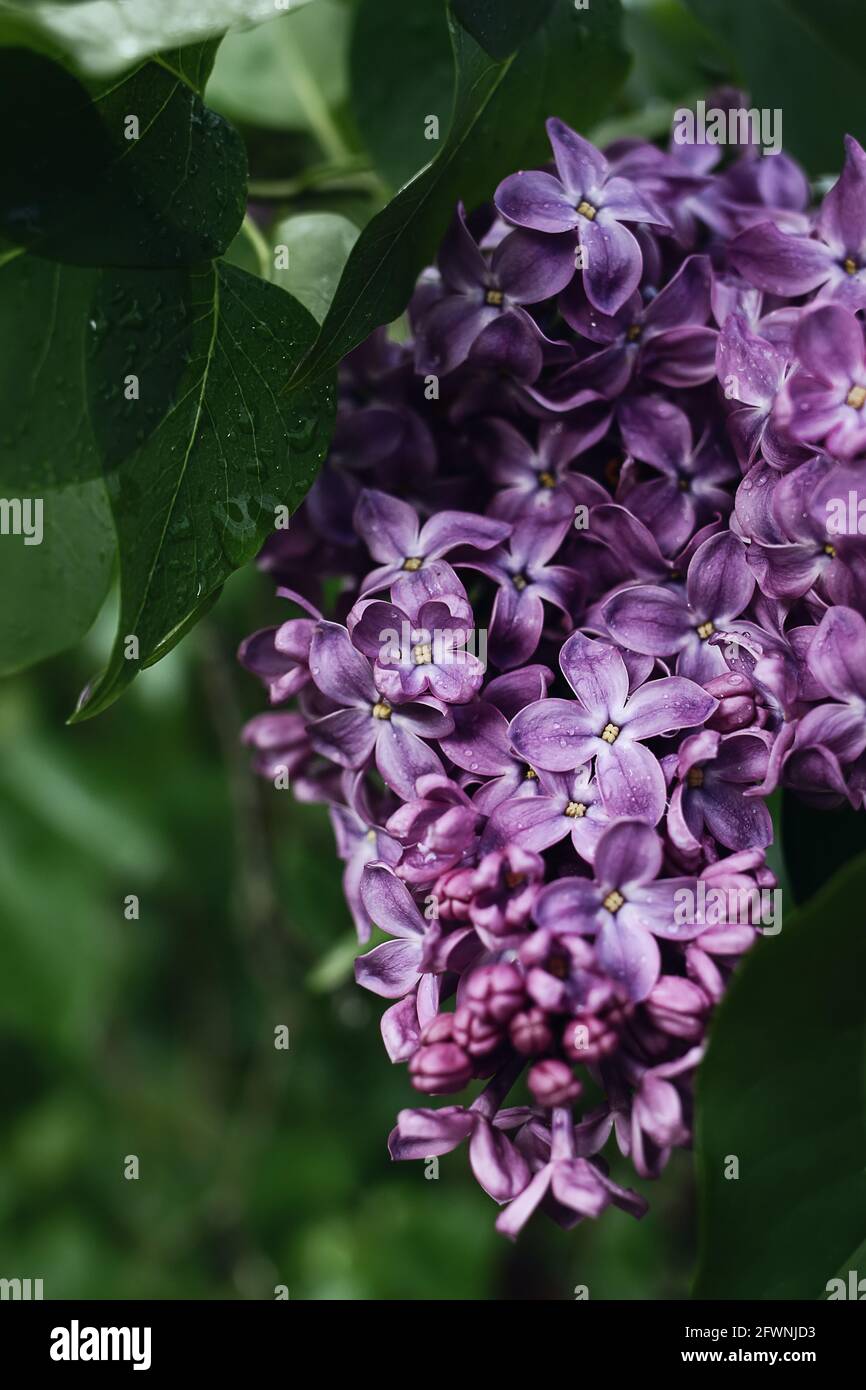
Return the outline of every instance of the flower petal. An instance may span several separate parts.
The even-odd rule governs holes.
[[[515,749],[531,766],[550,771],[570,771],[589,761],[597,748],[597,720],[576,702],[555,698],[548,698],[536,702],[516,715],[509,728],[509,736]]]
[[[612,644],[588,638],[583,633],[575,633],[563,645],[560,655],[561,669],[580,703],[595,722],[586,728],[592,727],[599,736],[605,723],[620,712],[628,693],[628,673],[620,653]]]
[[[767,292],[787,297],[808,293],[824,283],[832,274],[833,256],[829,249],[821,243],[805,237],[785,235],[773,222],[765,221],[748,228],[735,237],[728,249],[728,258],[735,269],[750,283]]]
[[[623,987],[632,1001],[637,1002],[647,997],[659,977],[661,965],[660,951],[654,936],[641,927],[630,924],[618,915],[604,923],[596,942],[596,951],[600,963],[607,973]]]
[[[469,1145],[470,1164],[475,1178],[491,1198],[499,1203],[513,1201],[529,1184],[531,1174],[526,1160],[508,1137],[479,1114]]]
[[[367,953],[357,958],[355,962],[355,979],[359,985],[382,997],[397,999],[405,995],[417,985],[420,979],[421,945],[418,941],[395,940],[383,943]]]
[[[582,275],[588,299],[603,314],[614,315],[639,285],[643,262],[639,244],[630,231],[618,222],[581,219],[579,230],[580,240],[586,254],[586,265]]]
[[[375,925],[392,936],[419,939],[425,932],[425,922],[404,883],[386,866],[372,863],[365,868],[361,882],[361,896],[366,912]]]
[[[522,227],[550,233],[564,232],[574,227],[579,219],[579,214],[560,181],[549,174],[537,170],[513,174],[499,184],[494,196],[495,207],[506,220]]]

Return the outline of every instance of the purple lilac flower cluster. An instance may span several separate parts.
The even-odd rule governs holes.
[[[558,120],[548,121],[553,165],[505,178],[490,209],[456,213],[435,266],[421,276],[410,309],[410,342],[376,333],[345,362],[333,452],[299,515],[267,544],[261,562],[301,614],[248,638],[239,655],[281,709],[255,717],[244,732],[263,776],[288,770],[297,798],[328,803],[359,941],[376,929],[390,938],[357,958],[357,982],[390,1002],[381,1022],[386,1050],[424,1095],[451,1095],[479,1082],[472,1103],[404,1109],[389,1142],[394,1159],[442,1155],[466,1141],[475,1177],[502,1209],[496,1226],[513,1237],[538,1206],[567,1228],[613,1203],[640,1216],[644,1199],[613,1181],[601,1152],[612,1135],[640,1177],[654,1177],[690,1135],[691,1085],[712,1011],[759,924],[676,911],[709,887],[747,893],[775,884],[764,857],[773,833],[765,799],[782,784],[821,807],[866,802],[866,154],[848,138],[843,173],[815,210],[805,176],[787,155],[622,141],[602,153]],[[523,1103],[505,1104],[520,1077]]]

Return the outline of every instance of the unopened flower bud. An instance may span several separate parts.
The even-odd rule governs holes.
[[[694,1041],[703,1034],[709,1001],[703,990],[693,981],[681,977],[661,976],[645,1001],[646,1012],[655,1026],[670,1036]]]
[[[421,1046],[412,1056],[409,1067],[412,1082],[416,1089],[428,1094],[440,1094],[456,1092],[464,1088],[472,1076],[472,1064],[464,1049],[451,1041]]]
[[[756,701],[748,678],[741,672],[729,671],[706,681],[704,688],[720,702],[718,707],[706,722],[706,727],[724,733],[751,726],[756,722]]]
[[[454,1012],[454,1040],[472,1056],[484,1056],[497,1048],[502,1039],[503,1026],[489,1016],[479,1015],[466,1006],[462,1006]]]
[[[519,1010],[525,999],[524,977],[515,965],[504,962],[478,967],[469,978],[464,997],[464,1003],[473,1013],[483,1017],[487,1016],[501,1023],[505,1023]]]
[[[549,1107],[566,1105],[576,1100],[582,1090],[581,1084],[573,1074],[571,1069],[565,1062],[555,1058],[548,1058],[534,1064],[527,1078],[530,1091],[538,1104]]]
[[[453,1041],[454,1033],[454,1013],[439,1013],[426,1023],[421,1033],[421,1040],[423,1044],[429,1044]]]
[[[540,1008],[534,1006],[514,1015],[509,1024],[509,1037],[515,1049],[524,1056],[538,1055],[548,1050],[553,1043],[553,1036],[545,1014]]]
[[[587,1064],[594,1064],[615,1052],[619,1042],[618,1017],[610,1018],[589,1014],[570,1019],[565,1026],[562,1037],[562,1049],[572,1061]]]

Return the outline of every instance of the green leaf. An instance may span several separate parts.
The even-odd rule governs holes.
[[[739,968],[713,1025],[709,1050],[698,1074],[697,1151],[702,1220],[701,1260],[694,1294],[699,1298],[817,1299],[824,1295],[827,1280],[846,1267],[866,1236],[866,1169],[864,1165],[866,1034],[866,935],[861,908],[866,894],[866,856],[859,857],[805,908],[784,918],[781,934],[763,939]],[[726,1164],[733,1155],[739,1160],[739,1178],[725,1177]]]
[[[101,476],[101,460],[92,431],[86,393],[84,387],[92,303],[98,276],[97,271],[60,266],[25,254],[17,254],[0,267],[0,485],[9,490],[30,493]]]
[[[502,59],[515,52],[549,15],[554,0],[534,0],[530,6],[523,0],[452,0],[452,8],[456,17],[462,25],[492,57]]]
[[[226,250],[240,225],[245,211],[246,157],[240,136],[227,122],[204,106],[192,83],[200,81],[213,54],[199,48],[194,53],[169,55],[182,66],[170,69],[167,58],[144,64],[115,84],[91,84],[88,89],[56,63],[27,49],[0,49],[0,117],[5,133],[4,176],[0,183],[0,235],[47,258],[70,264],[97,266],[175,266],[213,258]]]
[[[813,173],[828,173],[838,168],[842,157],[842,133],[849,132],[862,141],[866,138],[866,119],[861,94],[866,62],[866,15],[859,0],[759,0],[686,0],[696,16],[718,36],[732,55],[755,106],[782,110],[785,150],[802,160]]]
[[[271,279],[299,300],[319,324],[324,320],[347,259],[359,235],[359,229],[347,219],[336,214],[323,212],[296,215],[285,219],[276,225],[270,234],[272,244],[279,257],[272,260]],[[285,270],[280,268],[284,255],[287,262]]]
[[[379,325],[395,320],[407,305],[418,273],[433,257],[459,199],[470,208],[491,195],[502,176],[550,155],[544,128],[544,117],[556,114],[578,128],[597,118],[614,94],[629,65],[619,42],[619,0],[597,0],[587,12],[576,12],[569,0],[557,0],[551,16],[516,58],[494,62],[453,19],[451,29],[457,74],[455,105],[448,135],[435,159],[368,223],[354,248],[314,348],[297,375],[298,381],[328,370]],[[389,86],[388,72],[379,70],[375,80]]]
[[[0,0],[0,37],[7,31],[32,36],[33,43],[48,44],[67,55],[83,72],[101,76],[114,74],[161,50],[193,44],[215,36],[236,25],[257,24],[273,18],[279,10],[298,9],[309,0],[196,0],[192,3],[181,3],[177,0]]]
[[[625,95],[629,108],[620,119],[634,130],[636,121],[642,119],[647,105],[658,102],[683,104],[687,100],[705,96],[708,90],[724,79],[726,63],[716,39],[679,0],[650,0],[628,7],[624,17],[624,35],[629,48],[634,55],[634,65],[627,84]]]
[[[0,500],[4,532],[0,536],[0,590],[7,598],[0,608],[0,675],[6,676],[73,646],[88,631],[105,598],[111,575],[115,546],[111,515],[101,479],[80,485]],[[11,533],[23,524],[29,535]]]
[[[350,48],[350,79],[353,109],[362,136],[379,172],[393,189],[401,186],[437,153],[439,146],[424,135],[428,116],[438,118],[440,141],[446,138],[453,104],[454,84],[454,60],[445,7],[441,0],[417,0],[409,6],[402,0],[359,0]],[[400,120],[394,120],[395,109],[400,111]]]
[[[95,307],[95,348],[89,364],[88,392],[94,429],[105,464],[120,553],[121,606],[116,643],[105,672],[83,698],[75,718],[89,717],[110,705],[139,670],[165,654],[201,614],[231,572],[252,558],[275,525],[276,507],[299,505],[325,453],[333,417],[334,395],[331,382],[293,393],[277,394],[314,337],[315,322],[291,296],[234,267],[220,264],[185,273],[123,272],[102,275]],[[134,377],[139,398],[126,399]]]
[[[244,33],[229,35],[222,43],[209,88],[209,102],[232,119],[268,128],[311,131],[319,136],[327,129],[326,153],[333,153],[332,111],[344,101],[346,93],[346,56],[349,22],[345,7],[333,0],[317,0],[315,4],[276,23],[265,25]]]
[[[803,802],[795,793],[786,790],[782,794],[782,839],[785,863],[797,904],[806,903],[852,858],[863,849],[866,836],[863,813],[853,809],[850,805],[819,811]]]

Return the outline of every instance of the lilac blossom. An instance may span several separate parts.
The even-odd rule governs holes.
[[[866,450],[866,418],[862,412],[866,400],[866,352],[861,324],[853,314],[841,306],[828,304],[810,310],[799,322],[794,343],[802,367],[787,382],[778,407],[780,421],[796,441],[812,443],[823,442],[828,452],[841,459],[849,459]]]
[[[487,348],[506,365],[513,357],[537,351],[539,334],[536,324],[522,306],[546,300],[566,286],[574,274],[574,250],[571,236],[545,237],[530,231],[514,231],[499,241],[488,259],[466,227],[464,208],[460,205],[439,253],[438,266],[441,277],[441,296],[427,302],[415,321],[416,363],[419,373],[447,374],[470,356],[474,345],[480,354]]]
[[[675,774],[677,781],[671,797],[667,820],[668,832],[679,849],[700,852],[704,835],[709,834],[721,845],[732,851],[766,847],[772,841],[772,822],[765,803],[745,794],[748,787],[758,786],[764,779],[768,762],[768,736],[755,732],[732,733],[724,737],[716,731],[708,729],[684,739],[676,759]]]
[[[483,682],[484,668],[482,661],[468,649],[474,634],[463,617],[455,617],[444,601],[428,601],[419,605],[414,622],[404,610],[389,602],[373,600],[357,610],[357,620],[353,624],[350,616],[352,643],[373,663],[377,689],[396,704],[428,694],[446,704],[464,704],[477,692]]]
[[[545,887],[538,896],[534,918],[542,928],[554,926],[595,934],[597,959],[610,976],[627,991],[629,999],[640,1000],[648,995],[659,975],[661,959],[656,937],[681,941],[701,934],[702,923],[678,924],[675,918],[675,895],[679,890],[696,891],[694,878],[658,879],[662,864],[662,843],[653,829],[641,821],[620,819],[603,833],[595,850],[594,879],[563,878]]]
[[[646,481],[633,480],[624,468],[616,497],[651,530],[662,550],[669,555],[675,553],[688,542],[698,525],[730,510],[729,484],[737,473],[736,464],[724,446],[707,431],[695,444],[687,416],[681,409],[660,397],[639,397],[625,404],[620,415],[620,426],[624,443],[631,457],[653,468],[658,476]]]
[[[441,511],[421,527],[413,509],[405,502],[374,490],[362,492],[355,511],[355,527],[379,565],[367,577],[361,593],[373,592],[392,585],[393,600],[412,609],[414,601],[463,592],[450,567],[441,560],[443,556],[463,544],[484,551],[506,540],[512,528],[507,523],[463,512]]]
[[[494,201],[501,215],[516,225],[549,234],[576,232],[587,259],[583,275],[588,298],[602,313],[614,314],[635,290],[641,276],[642,258],[639,244],[624,223],[648,223],[665,229],[669,223],[653,198],[628,179],[613,175],[603,154],[559,120],[551,119],[546,124],[559,177],[540,171],[521,172],[508,177],[497,188]]]
[[[544,600],[569,617],[580,588],[580,576],[574,569],[550,563],[572,524],[571,515],[559,520],[538,514],[515,524],[508,549],[497,549],[486,559],[475,562],[475,567],[498,583],[488,640],[491,656],[506,671],[529,661],[537,648],[544,624]]]
[[[845,140],[845,163],[839,179],[826,195],[815,222],[815,236],[788,236],[771,222],[761,222],[745,230],[733,241],[729,252],[732,264],[750,282],[775,295],[798,296],[822,288],[825,296],[842,301],[855,309],[866,307],[866,154],[856,139],[849,135]]]
[[[238,655],[274,705],[242,730],[257,773],[329,810],[349,915],[365,948],[374,928],[388,939],[357,957],[356,981],[383,1000],[382,1043],[417,1094],[449,1097],[444,1106],[402,1109],[388,1147],[395,1160],[427,1158],[465,1145],[476,1180],[502,1209],[496,1227],[511,1238],[539,1211],[567,1230],[614,1202],[638,1217],[644,1201],[608,1179],[605,1149],[614,1142],[639,1177],[656,1179],[675,1150],[691,1144],[693,1087],[714,1012],[759,928],[697,911],[698,895],[754,894],[774,886],[768,797],[781,787],[816,807],[866,807],[866,352],[858,311],[866,307],[866,155],[850,138],[840,179],[813,213],[805,174],[786,156],[760,160],[747,148],[721,163],[718,149],[619,140],[602,153],[555,119],[548,123],[556,171],[521,171],[499,184],[495,206],[456,215],[434,265],[421,274],[410,307],[410,342],[377,329],[340,367],[338,421],[326,467],[287,531],[269,538],[259,562],[293,607],[285,622],[252,633]],[[463,1105],[449,1099],[480,1083],[480,1095]],[[518,1081],[527,1103],[506,1103]],[[743,105],[731,91],[716,104]]]
[[[510,732],[514,746],[535,768],[564,773],[594,760],[602,802],[609,815],[642,817],[654,825],[660,818],[665,804],[664,778],[657,758],[645,745],[644,739],[701,723],[714,711],[717,701],[689,679],[675,676],[649,681],[630,693],[627,666],[616,647],[575,633],[562,647],[560,667],[577,699],[546,698],[525,709],[512,721]]]
[[[449,717],[434,706],[414,701],[395,708],[376,686],[370,664],[362,654],[353,647],[347,631],[336,624],[321,622],[310,646],[310,671],[315,684],[338,708],[309,724],[310,741],[316,750],[346,768],[361,769],[373,758],[385,782],[402,796],[412,796],[417,778],[425,773],[442,772],[442,763],[426,741],[450,732],[453,725]]]
[[[558,399],[576,398],[577,390],[591,388],[610,398],[619,395],[636,375],[673,387],[692,387],[713,379],[718,331],[707,323],[710,315],[712,278],[709,259],[701,255],[687,258],[670,282],[656,293],[647,288],[645,294],[634,292],[613,315],[605,315],[589,297],[578,279],[559,298],[559,309],[569,326],[597,348],[557,380],[554,390]]]
[[[677,672],[701,683],[723,673],[727,667],[721,647],[709,643],[713,636],[731,629],[750,601],[756,582],[747,562],[745,547],[732,532],[725,532],[707,539],[692,557],[684,590],[654,586],[633,586],[616,595],[602,608],[610,634],[627,646],[650,655],[676,658]]]

